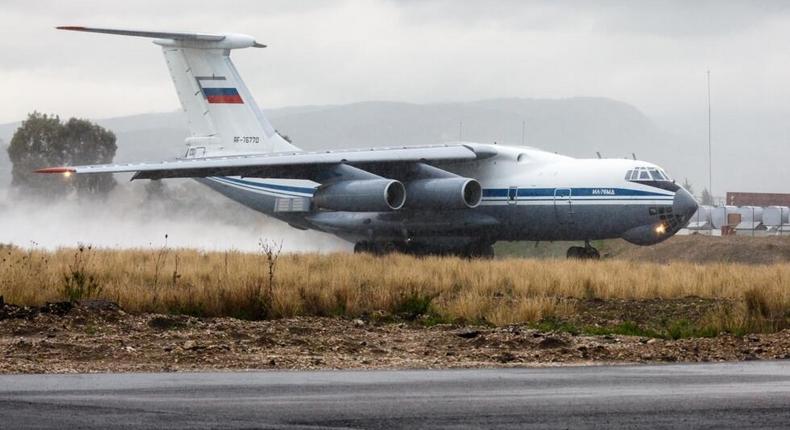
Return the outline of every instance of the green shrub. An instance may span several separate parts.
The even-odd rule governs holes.
[[[62,294],[65,299],[71,302],[87,298],[96,297],[101,293],[102,289],[95,275],[89,272],[88,267],[90,258],[91,246],[79,245],[78,249],[75,253],[73,262],[63,276]]]
[[[417,319],[420,315],[429,315],[433,313],[432,308],[432,303],[434,296],[421,292],[416,289],[412,289],[400,295],[393,305],[393,313],[397,314],[406,319],[411,320]]]

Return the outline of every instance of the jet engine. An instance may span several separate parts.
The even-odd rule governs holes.
[[[406,206],[411,209],[461,209],[478,207],[482,198],[482,188],[479,182],[474,179],[459,177],[433,178],[414,180],[406,183]]]
[[[400,209],[406,200],[406,191],[404,185],[399,181],[387,179],[366,179],[362,180],[351,180],[335,182],[319,187],[314,196],[314,204],[320,208],[339,211],[366,212],[388,211]]]

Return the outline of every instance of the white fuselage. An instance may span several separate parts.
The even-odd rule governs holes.
[[[640,168],[661,171],[657,165],[641,161],[622,159],[577,159],[530,148],[495,145],[497,156],[472,162],[436,163],[437,167],[461,176],[477,179],[483,187],[483,198],[478,208],[438,211],[400,210],[395,212],[351,213],[309,210],[309,200],[318,185],[308,181],[274,180],[246,178],[211,178],[207,181],[214,189],[256,209],[282,219],[299,228],[310,228],[332,233],[351,241],[370,240],[451,241],[485,240],[491,242],[502,240],[589,240],[621,237],[638,244],[652,244],[669,237],[686,223],[697,207],[687,192],[670,181],[636,181],[626,179],[626,174]],[[275,208],[292,207],[297,202],[302,211],[279,211]],[[679,207],[677,196],[680,192],[683,196]]]

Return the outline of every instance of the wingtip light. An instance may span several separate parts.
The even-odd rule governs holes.
[[[76,172],[74,169],[66,167],[50,167],[48,168],[35,169],[35,173],[49,173],[47,174],[56,173],[61,173],[67,177]]]

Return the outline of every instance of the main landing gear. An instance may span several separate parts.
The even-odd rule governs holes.
[[[455,256],[472,259],[490,259],[494,258],[494,250],[492,245],[488,242],[472,242],[461,248],[451,249],[435,249],[411,243],[401,242],[382,242],[362,241],[356,243],[354,247],[354,253],[367,253],[375,255],[384,255],[396,252],[410,255],[421,256],[428,256],[432,255],[445,256]]]
[[[596,260],[600,259],[600,254],[598,250],[590,245],[589,241],[585,241],[585,246],[583,247],[575,246],[568,249],[566,256],[569,259],[585,259]]]
[[[489,243],[485,242],[473,242],[461,250],[453,253],[453,254],[464,258],[475,259],[484,259],[488,260],[494,258],[495,254],[493,246]]]
[[[374,242],[364,241],[355,243],[354,248],[354,254],[363,253],[367,253],[377,255],[383,255],[395,252],[401,251],[402,246],[400,246],[394,242]]]

